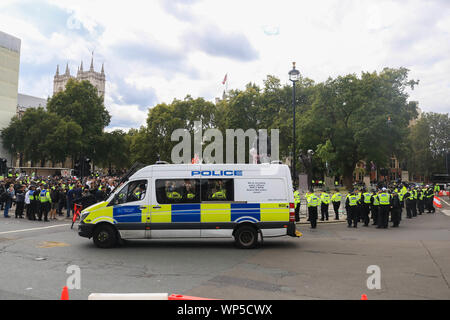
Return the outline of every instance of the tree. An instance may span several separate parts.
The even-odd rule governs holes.
[[[29,160],[35,163],[40,162],[42,166],[47,159],[56,162],[63,162],[69,156],[77,152],[81,145],[82,131],[81,127],[76,123],[69,119],[64,119],[56,114],[45,110],[41,107],[38,108],[30,108],[25,111],[21,119],[14,117],[8,126],[2,132],[3,145],[11,152],[17,152],[22,154],[25,160]],[[10,147],[14,144],[14,148]]]
[[[192,137],[195,129],[194,121],[202,121],[202,130],[209,128],[215,127],[215,112],[216,108],[213,103],[206,101],[202,98],[193,99],[190,95],[183,100],[179,100],[175,99],[171,104],[162,103],[149,110],[147,121],[147,128],[140,130],[136,138],[141,143],[137,146],[148,152],[144,155],[140,152],[140,156],[134,157],[148,163],[154,163],[160,155],[160,160],[170,161],[171,157],[171,150],[178,142],[171,142],[171,134],[177,129],[186,129]],[[131,150],[136,150],[136,144],[132,141]],[[189,156],[193,157],[194,153]]]
[[[393,154],[402,153],[405,145],[405,138],[409,121],[417,117],[416,104],[407,101],[408,96],[405,90],[407,86],[414,87],[418,82],[408,80],[408,70],[403,68],[397,69],[390,69],[386,68],[380,73],[362,73],[360,79],[355,75],[340,76],[335,79],[329,79],[325,82],[317,85],[314,101],[311,109],[304,113],[301,118],[299,132],[301,146],[304,150],[311,149],[316,150],[318,146],[324,143],[328,143],[327,150],[323,155],[327,155],[332,151],[335,155],[332,164],[342,172],[345,186],[351,188],[354,168],[358,161],[363,160],[367,163],[371,161],[381,166],[387,163],[387,159]],[[391,118],[391,126],[387,120]],[[323,161],[329,160],[324,157]]]
[[[445,172],[446,168],[445,164],[446,154],[450,149],[450,121],[449,114],[431,113],[424,113],[421,117],[411,129],[408,137],[409,143],[409,155],[407,163],[409,173],[413,176],[422,176],[429,179],[432,173],[441,173]]]
[[[71,78],[67,83],[65,90],[57,93],[47,101],[47,110],[63,118],[72,120],[82,128],[83,142],[77,155],[89,156],[93,156],[96,138],[102,134],[103,130],[110,122],[111,117],[104,105],[102,97],[98,96],[96,88],[88,81],[85,80],[80,82]]]

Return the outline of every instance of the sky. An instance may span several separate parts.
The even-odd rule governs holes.
[[[21,39],[21,62],[19,80],[19,93],[46,98],[53,94],[53,78],[58,64],[63,72],[67,63],[73,76],[82,60],[85,70],[89,65],[94,51],[94,68],[99,72],[104,62],[107,82],[105,104],[112,117],[108,130],[138,128],[145,124],[149,109],[160,103],[169,103],[175,99],[182,99],[188,94],[211,101],[221,96],[225,86],[221,83],[227,73],[227,89],[243,89],[249,81],[262,86],[267,75],[275,75],[283,84],[289,82],[288,75],[294,61],[303,76],[320,83],[330,77],[355,73],[381,71],[385,67],[397,68],[406,66],[410,71],[410,79],[419,80],[419,84],[413,91],[409,90],[410,100],[418,101],[422,111],[450,113],[450,0],[236,0],[137,0],[117,1],[93,0],[0,0],[0,30]]]

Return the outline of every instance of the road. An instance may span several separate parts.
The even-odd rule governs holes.
[[[437,210],[436,214],[426,214],[410,220],[403,218],[400,228],[378,229],[371,227],[347,228],[345,223],[322,223],[314,230],[304,223],[297,226],[305,235],[299,239],[287,237],[264,240],[264,247],[254,250],[241,250],[235,248],[231,239],[209,240],[159,240],[133,241],[114,249],[97,249],[90,240],[80,237],[67,220],[46,223],[4,218],[0,215],[0,258],[2,271],[0,275],[0,299],[59,299],[68,277],[67,268],[72,265],[79,266],[81,274],[81,288],[69,290],[70,299],[84,300],[92,292],[117,293],[173,293],[220,299],[359,299],[364,292],[371,299],[450,299],[450,206],[445,204],[443,210]],[[372,265],[379,266],[381,273],[381,288],[369,290],[367,286],[367,268]]]

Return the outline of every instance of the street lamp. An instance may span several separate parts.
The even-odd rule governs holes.
[[[289,80],[292,81],[293,85],[293,97],[292,101],[293,109],[293,147],[292,164],[292,168],[293,182],[295,186],[296,180],[296,166],[295,162],[296,156],[296,139],[295,118],[295,100],[296,96],[295,91],[296,82],[299,81],[300,76],[300,72],[296,69],[295,64],[295,62],[293,62],[293,68],[289,73]]]

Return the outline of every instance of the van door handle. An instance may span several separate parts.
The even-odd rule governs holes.
[[[160,209],[162,207],[158,206],[153,206],[154,209]]]
[[[142,211],[143,210],[147,209],[146,206],[141,206],[139,207]]]

